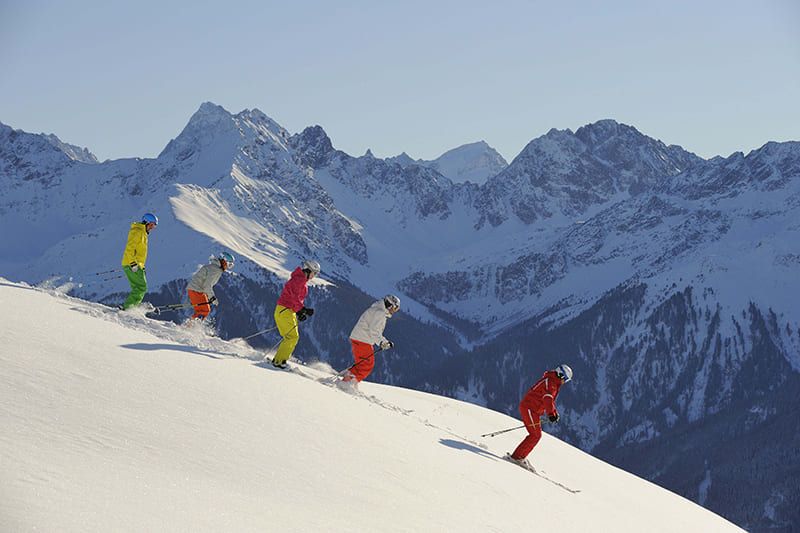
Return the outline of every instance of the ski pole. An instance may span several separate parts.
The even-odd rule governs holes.
[[[267,333],[277,329],[277,325],[276,327],[269,328],[241,338],[241,340],[247,340],[251,338],[256,337],[265,333]]]
[[[520,425],[522,426],[519,426],[507,429],[481,435],[481,437],[493,437],[497,435],[516,430],[521,429],[527,427],[524,425]]]
[[[378,353],[384,350],[383,348],[378,348],[377,350],[373,351],[373,353],[368,356],[362,358],[358,361],[349,367],[337,373],[334,378],[343,376],[347,372],[362,362],[367,360],[373,357]]]
[[[277,352],[277,349],[280,344],[285,340],[285,335],[281,335],[282,338],[270,348],[271,349],[264,353],[270,353],[274,351],[275,351],[275,355],[273,353],[272,360],[274,366],[274,358]],[[298,324],[297,324],[287,332],[287,334],[294,330],[298,328]],[[266,359],[266,354],[265,357]]]
[[[192,306],[192,304],[172,304],[168,305],[158,306],[154,308],[154,313],[159,314],[164,311],[172,311]]]
[[[94,275],[100,276],[101,275],[111,274],[112,273],[117,272],[117,269],[112,269],[112,270],[94,273]]]
[[[114,276],[102,278],[101,279],[100,281],[104,282],[122,278],[125,277],[123,274],[119,274]]]
[[[159,313],[163,311],[175,310],[194,306],[195,304],[191,303],[180,303],[176,304],[169,304],[155,307],[155,312]],[[196,304],[197,305],[210,305],[214,302],[210,301],[205,302],[200,302]]]
[[[254,337],[258,336],[262,334],[270,332],[276,329],[278,329],[278,326],[274,326],[274,327],[263,330],[247,336],[246,337],[242,337],[241,340],[247,340]]]
[[[497,435],[516,430],[521,429],[526,427],[526,425],[519,426],[494,432],[481,435],[481,437],[493,437]],[[533,425],[534,426],[538,425],[540,428],[544,422],[540,419],[537,424],[535,421]]]

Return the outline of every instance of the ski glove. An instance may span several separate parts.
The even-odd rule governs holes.
[[[383,350],[387,350],[393,348],[394,345],[392,341],[387,340],[383,340],[380,344],[380,348]]]
[[[559,421],[560,417],[558,413],[554,413],[550,415],[549,415],[548,419],[549,417],[550,422],[555,423],[556,423]]]
[[[314,310],[310,308],[303,307],[301,310],[296,313],[297,317],[299,321],[303,321],[310,316],[312,316],[314,312]]]
[[[208,299],[208,303],[217,306],[220,304],[215,296],[212,296],[212,297]]]
[[[137,272],[139,269],[139,267],[137,263],[135,262],[133,262],[129,264],[129,266],[133,272]]]

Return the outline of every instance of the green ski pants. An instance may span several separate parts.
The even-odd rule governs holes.
[[[123,309],[127,309],[139,305],[142,301],[147,289],[147,284],[145,270],[141,268],[134,272],[129,265],[122,268],[123,269],[131,287],[131,291],[123,305]]]

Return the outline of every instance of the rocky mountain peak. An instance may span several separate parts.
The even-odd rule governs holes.
[[[619,123],[612,119],[603,119],[581,127],[575,132],[575,136],[590,146],[597,146],[615,137],[628,137],[632,139],[638,137],[642,138],[646,137],[633,127]]]
[[[86,148],[62,142],[55,134],[43,134],[43,137],[53,146],[64,153],[72,160],[90,164],[97,164],[98,160],[94,154]]]
[[[192,116],[187,124],[178,136],[169,142],[159,156],[173,155],[179,160],[184,160],[202,148],[212,146],[220,136],[236,132],[236,125],[233,116],[221,106],[205,101]]]
[[[295,150],[304,162],[313,168],[318,168],[326,164],[330,156],[335,150],[329,137],[322,127],[318,125],[314,125],[306,128],[300,133],[292,136],[290,143]]]
[[[246,109],[234,116],[234,120],[242,127],[248,127],[252,129],[258,137],[271,137],[282,145],[289,139],[290,135],[284,128],[270,117],[258,109],[251,109]]]
[[[400,154],[396,156],[387,158],[386,160],[387,162],[396,163],[403,167],[414,164],[417,164],[418,162],[412,158],[404,151]]]

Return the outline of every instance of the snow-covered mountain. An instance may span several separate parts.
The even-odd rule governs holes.
[[[129,222],[151,210],[162,219],[152,237],[147,267],[152,301],[167,304],[182,297],[187,276],[212,252],[224,246],[238,256],[237,275],[224,277],[217,327],[223,336],[244,335],[269,326],[277,290],[301,257],[314,257],[323,264],[323,278],[310,296],[319,313],[304,326],[299,354],[341,365],[349,359],[346,335],[371,297],[394,291],[402,295],[404,310],[387,332],[398,348],[376,365],[375,380],[454,396],[513,414],[522,391],[547,367],[567,360],[576,369],[575,394],[564,398],[565,421],[558,433],[570,442],[684,494],[754,531],[800,522],[797,485],[786,472],[800,469],[793,405],[800,394],[800,307],[796,302],[800,256],[800,142],[770,143],[750,153],[704,160],[676,146],[669,146],[609,119],[572,130],[553,130],[531,141],[508,166],[482,184],[458,183],[427,165],[341,153],[319,125],[292,135],[257,109],[234,114],[206,102],[157,158],[99,162],[77,159],[45,138],[0,126],[0,223],[24,230],[6,233],[11,254],[0,256],[0,275],[35,283],[68,284],[73,294],[94,300],[119,301],[127,287],[123,280],[94,275],[118,266]]]
[[[488,179],[498,174],[508,166],[506,160],[493,148],[484,141],[466,144],[450,150],[433,160],[414,160],[404,152],[397,156],[387,159],[387,161],[397,163],[404,167],[411,165],[418,165],[432,168],[455,183],[469,182],[480,185],[484,184]]]
[[[3,489],[0,529],[4,531],[335,531],[527,531],[540,522],[557,520],[559,531],[742,531],[728,521],[677,495],[602,462],[546,433],[532,457],[538,471],[536,475],[501,459],[521,438],[518,432],[482,439],[480,435],[498,428],[513,427],[518,421],[502,414],[452,399],[365,382],[356,394],[323,384],[329,367],[296,367],[294,372],[277,371],[264,364],[264,354],[242,344],[208,337],[200,330],[150,321],[137,312],[120,313],[80,300],[56,296],[0,279],[0,303],[14,310],[0,330],[0,345],[15,348],[0,350],[0,445],[3,451],[0,473]],[[538,502],[538,517],[530,514],[531,502]]]

